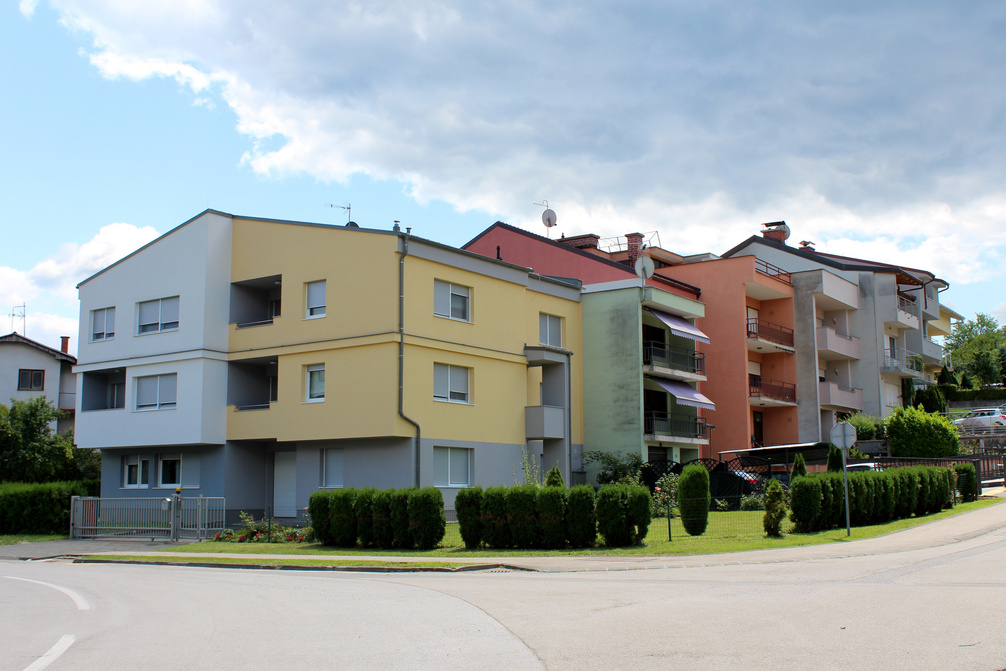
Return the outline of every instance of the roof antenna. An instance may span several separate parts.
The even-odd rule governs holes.
[[[551,208],[550,210],[547,199],[540,203],[532,203],[534,205],[546,208],[542,214],[542,221],[546,228],[547,237],[549,237],[549,229],[555,226],[557,221],[556,214]]]
[[[337,208],[342,209],[347,211],[347,223],[351,222],[351,204],[347,202],[347,206],[342,206],[329,203],[328,202],[327,207],[332,208]]]
[[[22,321],[22,331],[21,335],[26,336],[26,304],[24,302],[19,306],[14,306],[11,313],[8,315],[11,319],[11,331],[16,332],[14,329],[14,320],[18,317],[20,317]]]

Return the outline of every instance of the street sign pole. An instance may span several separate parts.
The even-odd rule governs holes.
[[[850,509],[850,503],[847,470],[847,461],[848,451],[855,443],[857,439],[857,435],[855,427],[847,422],[840,422],[833,427],[830,434],[831,442],[841,450],[842,454],[843,478],[845,494],[845,509],[846,515],[847,537],[851,536]]]

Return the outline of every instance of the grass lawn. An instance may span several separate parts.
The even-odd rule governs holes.
[[[767,538],[762,528],[762,512],[711,512],[708,530],[701,536],[687,536],[678,518],[672,519],[671,540],[669,542],[666,518],[653,519],[643,546],[612,548],[603,547],[572,550],[536,550],[490,549],[466,550],[460,541],[457,525],[448,525],[448,533],[441,545],[431,551],[342,548],[331,548],[314,544],[202,542],[165,549],[172,554],[191,553],[262,554],[312,556],[336,555],[365,557],[370,556],[439,557],[483,559],[499,556],[637,556],[712,554],[831,543],[867,539],[1001,503],[1002,499],[981,499],[975,502],[960,505],[937,514],[900,520],[878,525],[852,528],[851,536],[847,537],[845,528],[806,534],[787,533],[781,538]]]
[[[11,545],[25,543],[39,542],[57,540],[63,540],[67,539],[67,535],[51,534],[47,535],[41,534],[15,534],[13,535],[0,535],[0,545]]]

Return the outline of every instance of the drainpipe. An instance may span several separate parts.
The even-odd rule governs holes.
[[[404,402],[403,398],[404,392],[404,268],[405,258],[408,254],[408,245],[411,228],[407,228],[405,235],[401,234],[399,224],[396,220],[394,229],[399,235],[403,244],[403,250],[400,257],[399,278],[399,342],[398,365],[398,415],[415,428],[416,432],[414,447],[414,483],[416,487],[420,487],[420,460],[421,430],[418,423],[404,414]]]

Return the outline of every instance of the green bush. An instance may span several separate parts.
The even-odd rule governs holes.
[[[894,471],[900,479],[900,495],[895,507],[895,516],[900,519],[905,519],[914,514],[918,499],[920,490],[920,478],[917,470],[913,468],[899,468]]]
[[[751,493],[742,496],[740,500],[740,510],[745,511],[761,511],[765,510],[764,496],[757,493]]]
[[[912,403],[917,406],[921,405],[922,409],[929,413],[947,413],[947,401],[943,393],[937,385],[930,385],[926,387],[915,391],[915,395]]]
[[[820,482],[821,488],[821,509],[814,523],[815,530],[823,530],[831,528],[835,525],[831,516],[834,501],[833,500],[836,493],[832,486],[832,482],[836,478],[828,476],[834,475],[829,473],[824,473],[813,476]]]
[[[957,489],[960,493],[963,501],[968,502],[976,500],[978,492],[976,470],[973,463],[968,463],[964,464],[957,464],[954,468],[957,474]]]
[[[373,499],[377,491],[374,487],[365,489],[357,490],[354,502],[354,514],[356,519],[357,535],[361,547],[367,548],[375,545],[374,521],[373,520]]]
[[[650,496],[648,488],[644,486],[626,486],[626,511],[627,521],[633,536],[632,540],[633,544],[641,544],[645,538],[652,518],[651,513]]]
[[[878,417],[873,416],[860,413],[855,413],[846,420],[855,427],[857,434],[857,440],[883,440],[886,436],[886,429],[884,420]]]
[[[800,477],[806,476],[808,472],[806,467],[805,460],[802,453],[797,453],[794,459],[793,465],[790,472],[790,482]]]
[[[394,531],[391,514],[392,499],[396,489],[376,490],[372,500],[373,541],[375,546],[381,548],[394,548]]]
[[[511,535],[511,542],[514,547],[523,549],[534,548],[540,546],[540,529],[538,523],[538,497],[539,487],[532,484],[525,484],[510,488],[507,493],[507,502],[509,523]]]
[[[838,473],[842,472],[843,464],[843,457],[840,449],[834,445],[830,445],[827,457],[827,471]]]
[[[930,509],[933,488],[933,484],[930,471],[925,467],[913,467],[918,474],[919,488],[919,492],[914,513],[917,516],[925,515]]]
[[[785,493],[781,485],[775,478],[770,478],[765,488],[763,526],[767,535],[771,537],[782,537],[781,526],[786,514]]]
[[[561,472],[558,466],[553,466],[546,475],[544,486],[547,487],[561,487],[565,488],[566,485]]]
[[[84,481],[33,483],[8,483],[0,484],[0,534],[68,534],[70,526],[70,505],[72,496],[87,496],[87,486]]]
[[[357,492],[353,489],[340,489],[331,491],[329,506],[330,533],[332,545],[339,547],[355,547],[357,543],[357,522],[354,508],[354,504]]]
[[[512,541],[508,502],[508,489],[501,486],[488,488],[483,493],[482,501],[483,523],[483,540],[487,546],[498,549],[511,547]]]
[[[392,532],[392,546],[396,548],[411,549],[415,543],[410,531],[410,520],[408,508],[408,501],[412,491],[416,490],[415,486],[401,489],[394,490],[391,495],[390,513]]]
[[[651,517],[666,517],[670,508],[672,516],[677,508],[678,475],[673,473],[665,473],[656,482],[654,486],[654,491],[652,496]]]
[[[565,547],[567,542],[567,531],[566,514],[568,502],[568,491],[564,485],[557,486],[546,486],[538,492],[538,505],[540,536],[542,546],[549,549],[560,549]]]
[[[567,537],[572,548],[594,547],[597,539],[597,528],[595,506],[595,491],[590,485],[579,485],[571,488],[568,493],[567,504]]]
[[[701,535],[707,529],[710,504],[709,474],[704,466],[697,464],[686,465],[679,477],[677,498],[683,526],[688,535]]]
[[[633,533],[627,519],[627,485],[605,485],[599,489],[596,501],[596,511],[598,532],[606,546],[613,547],[619,547],[631,545],[633,541]]]
[[[316,539],[323,545],[332,545],[332,537],[330,532],[331,526],[331,522],[329,516],[329,507],[331,491],[326,490],[324,491],[315,491],[309,496],[308,507],[308,512],[309,516],[312,521],[312,525]],[[2,506],[0,506],[0,511],[2,511]]]
[[[930,458],[955,456],[959,450],[959,441],[956,429],[951,422],[941,415],[928,413],[915,408],[896,408],[887,419],[887,432],[889,451],[892,457],[915,457]]]
[[[460,489],[457,493],[455,499],[455,506],[461,537],[467,549],[475,549],[481,545],[483,537],[482,502],[483,489],[477,486]]]
[[[639,471],[643,464],[642,457],[637,453],[629,453],[623,457],[620,452],[613,453],[597,450],[583,452],[583,463],[587,465],[595,463],[599,464],[600,469],[596,477],[598,485],[613,484],[629,480],[638,476]]]
[[[446,530],[446,522],[443,497],[441,491],[433,486],[420,489],[410,489],[407,501],[409,520],[409,531],[416,547],[422,550],[428,550],[434,548],[443,540]]]
[[[820,514],[822,498],[820,480],[815,477],[800,477],[790,482],[790,503],[791,509],[790,518],[794,525],[796,531],[803,533],[814,530],[817,519]]]

